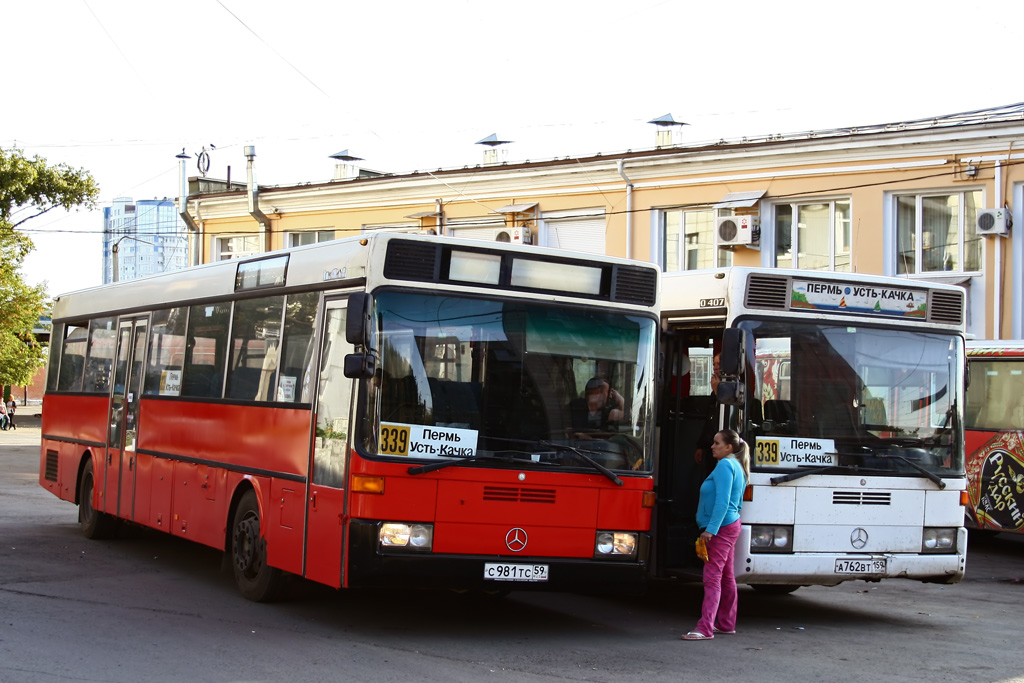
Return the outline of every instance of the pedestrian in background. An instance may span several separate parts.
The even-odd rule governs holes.
[[[9,426],[14,429],[16,429],[15,419],[15,415],[17,408],[17,404],[16,400],[11,397],[6,406],[7,410],[7,414],[9,422]]]
[[[696,520],[701,530],[700,537],[706,541],[708,556],[703,572],[704,595],[700,620],[695,629],[681,636],[682,640],[704,640],[714,638],[715,634],[735,634],[737,618],[737,589],[734,572],[735,544],[741,532],[740,512],[744,490],[749,480],[750,459],[748,446],[733,429],[716,432],[711,451],[717,463],[714,469],[701,486]]]

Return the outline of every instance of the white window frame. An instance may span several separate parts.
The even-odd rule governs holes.
[[[314,244],[330,241],[337,239],[337,231],[333,228],[316,228],[304,230],[285,232],[285,238],[286,248],[291,248],[297,246],[305,246],[300,244],[293,244],[294,239],[311,234],[315,235]],[[329,237],[324,236],[328,233],[330,233]]]
[[[985,257],[984,239],[977,237],[975,222],[967,219],[965,196],[970,193],[978,193],[980,197],[974,209],[979,210],[986,206],[985,188],[979,187],[964,187],[962,188],[941,188],[910,192],[897,191],[886,193],[885,238],[885,264],[886,274],[904,277],[936,278],[946,275],[980,276],[984,267]],[[958,194],[958,240],[957,247],[960,258],[956,268],[948,270],[922,270],[924,252],[922,203],[925,198],[946,196]],[[910,197],[915,199],[915,235],[914,268],[912,272],[899,272],[899,231],[898,220],[899,216],[898,203],[900,199]],[[978,257],[979,268],[968,270],[964,268],[968,231],[974,237],[980,240],[981,248]]]
[[[254,255],[260,253],[259,244],[260,236],[251,234],[244,234],[240,235],[223,235],[215,238],[214,243],[216,261],[228,260],[242,258]],[[255,249],[228,252],[227,245],[233,240],[244,240],[251,239],[255,240]],[[229,255],[225,256],[226,252]]]
[[[604,207],[585,207],[566,210],[546,211],[541,214],[534,243],[540,246],[567,249],[598,255],[605,255],[607,251],[607,213]],[[585,243],[579,243],[582,238]]]
[[[711,218],[710,229],[705,233],[710,241],[710,248],[712,252],[712,268],[732,266],[733,260],[733,251],[717,247],[715,227],[717,218],[732,215],[732,210],[715,209],[712,205],[701,207],[675,208],[662,208],[657,211],[659,246],[658,262],[663,272],[680,272],[688,270],[695,270],[688,267],[687,253],[699,247],[688,247],[688,236],[686,232],[686,214],[710,213]],[[668,270],[667,216],[671,213],[679,213],[681,217],[681,226],[677,257],[680,268],[672,271]],[[699,236],[700,232],[690,233]],[[703,269],[698,265],[697,269]]]
[[[792,213],[791,236],[791,244],[792,264],[785,267],[796,269],[805,269],[809,267],[799,263],[800,246],[799,241],[799,215],[801,206],[827,204],[829,208],[828,240],[829,254],[827,271],[836,272],[836,260],[838,255],[847,254],[849,259],[846,269],[838,272],[853,272],[852,224],[853,204],[852,198],[848,196],[837,196],[833,197],[808,197],[798,198],[788,201],[778,201],[769,203],[769,225],[762,224],[763,256],[763,264],[772,267],[778,267],[778,230],[779,207],[789,207]],[[848,224],[843,233],[848,242],[845,253],[840,251],[836,244],[837,226],[836,203],[846,203],[849,207],[847,219]]]

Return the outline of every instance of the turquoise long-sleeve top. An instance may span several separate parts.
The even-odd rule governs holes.
[[[746,486],[746,478],[741,464],[735,458],[725,457],[720,460],[712,472],[701,485],[697,513],[697,525],[713,535],[717,535],[720,528],[736,521],[740,518],[743,492]]]

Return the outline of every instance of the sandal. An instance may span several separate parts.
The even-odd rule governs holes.
[[[703,640],[712,639],[715,637],[713,635],[709,636],[704,634],[697,631],[691,631],[687,633],[682,635],[681,638],[683,640]]]
[[[735,630],[724,630],[714,627],[712,631],[716,634],[733,635],[737,634]]]

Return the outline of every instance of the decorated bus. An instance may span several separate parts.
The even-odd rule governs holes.
[[[970,498],[968,525],[972,528],[996,532],[1024,533],[1024,343],[1017,341],[971,341],[966,344],[970,381],[966,399],[966,420],[967,473]]]

